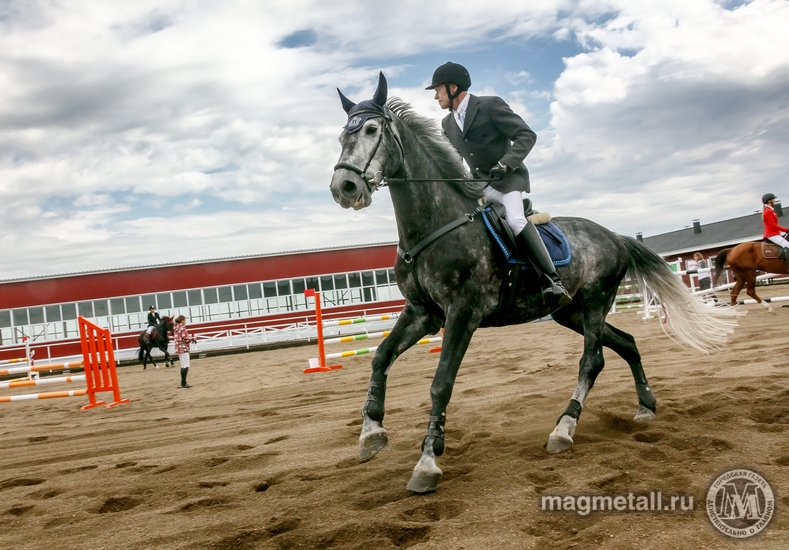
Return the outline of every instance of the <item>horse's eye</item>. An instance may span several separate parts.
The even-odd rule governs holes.
[[[365,130],[365,131],[367,135],[371,135],[377,132],[378,128],[377,125],[373,125],[375,124],[368,126]]]

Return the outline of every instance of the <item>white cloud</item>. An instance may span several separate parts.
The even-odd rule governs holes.
[[[563,211],[588,211],[590,217],[628,233],[642,231],[654,233],[684,226],[702,213],[711,221],[750,212],[768,188],[779,194],[789,163],[783,151],[789,132],[789,39],[783,29],[789,28],[789,3],[756,1],[729,12],[713,2],[668,2],[651,5],[627,2],[608,2],[619,14],[605,25],[573,22],[575,32],[598,49],[566,60],[566,69],[556,82],[549,144],[535,153],[534,170],[551,190],[548,200],[561,201]]]
[[[349,212],[334,205],[327,188],[339,151],[337,139],[345,119],[334,88],[339,87],[354,101],[370,98],[380,69],[394,82],[420,54],[488,49],[493,61],[499,41],[578,40],[589,49],[569,58],[552,91],[551,122],[527,162],[534,175],[534,200],[553,211],[590,217],[625,232],[658,230],[697,216],[701,203],[710,216],[740,215],[743,204],[786,173],[785,146],[789,132],[786,96],[789,56],[787,3],[758,0],[729,11],[709,0],[640,3],[621,0],[560,0],[526,4],[502,0],[423,3],[409,0],[395,7],[362,1],[327,3],[298,0],[291,2],[246,2],[6,3],[0,9],[0,249],[4,256],[1,278],[346,244],[396,239],[391,203],[383,192],[368,211]],[[500,92],[527,121],[546,118],[528,100],[547,97],[544,90],[530,90],[535,73],[524,59],[523,70],[498,75],[515,88],[499,91],[478,79],[476,93]],[[389,93],[407,99],[419,113],[439,119],[445,115],[424,89],[394,86]],[[279,48],[284,37],[302,31],[315,43],[307,47]],[[168,234],[167,246],[157,249],[145,243]]]

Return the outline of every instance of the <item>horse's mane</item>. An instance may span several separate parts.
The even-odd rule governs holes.
[[[417,114],[410,105],[397,97],[391,97],[386,104],[402,123],[413,133],[423,150],[437,165],[442,177],[448,179],[454,178],[466,180],[456,184],[463,193],[472,198],[480,198],[486,184],[472,179],[464,165],[461,156],[443,134],[435,121]]]

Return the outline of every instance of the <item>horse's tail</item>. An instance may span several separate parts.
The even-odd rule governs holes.
[[[727,248],[722,250],[716,255],[715,262],[715,268],[713,276],[713,286],[717,286],[720,277],[724,270],[724,266],[727,260],[728,253],[733,249]]]
[[[628,271],[642,286],[645,303],[649,303],[650,298],[655,296],[666,312],[666,323],[661,325],[670,337],[706,353],[719,347],[726,342],[728,333],[732,333],[737,324],[736,317],[741,313],[733,308],[708,306],[698,297],[692,295],[690,291],[662,258],[634,239],[627,237],[622,237],[629,253]]]

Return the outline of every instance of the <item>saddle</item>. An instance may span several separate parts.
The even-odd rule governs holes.
[[[151,343],[156,341],[158,337],[158,329],[154,328],[150,335],[147,333],[147,329],[144,333],[144,339],[146,343]]]
[[[762,256],[766,259],[776,259],[783,258],[783,251],[781,247],[767,240],[761,241],[761,250]]]
[[[532,267],[524,253],[518,251],[514,235],[505,220],[503,204],[489,203],[484,206],[481,212],[484,223],[507,262],[518,262],[523,264],[523,269],[528,269]],[[569,243],[564,235],[558,227],[552,223],[550,214],[535,211],[532,206],[531,199],[523,199],[525,217],[536,226],[555,266],[562,266],[570,263],[572,255]]]
[[[509,313],[522,273],[534,267],[526,255],[518,251],[515,239],[509,226],[504,220],[504,206],[496,203],[485,204],[481,212],[482,219],[492,238],[502,253],[506,264],[506,272],[502,282],[499,304],[494,314],[494,318],[503,319]],[[550,214],[537,212],[533,209],[531,199],[524,198],[524,213],[526,218],[537,227],[539,233],[553,261],[554,265],[561,266],[569,264],[572,258],[572,253],[569,243],[564,235],[556,225],[552,223]]]

